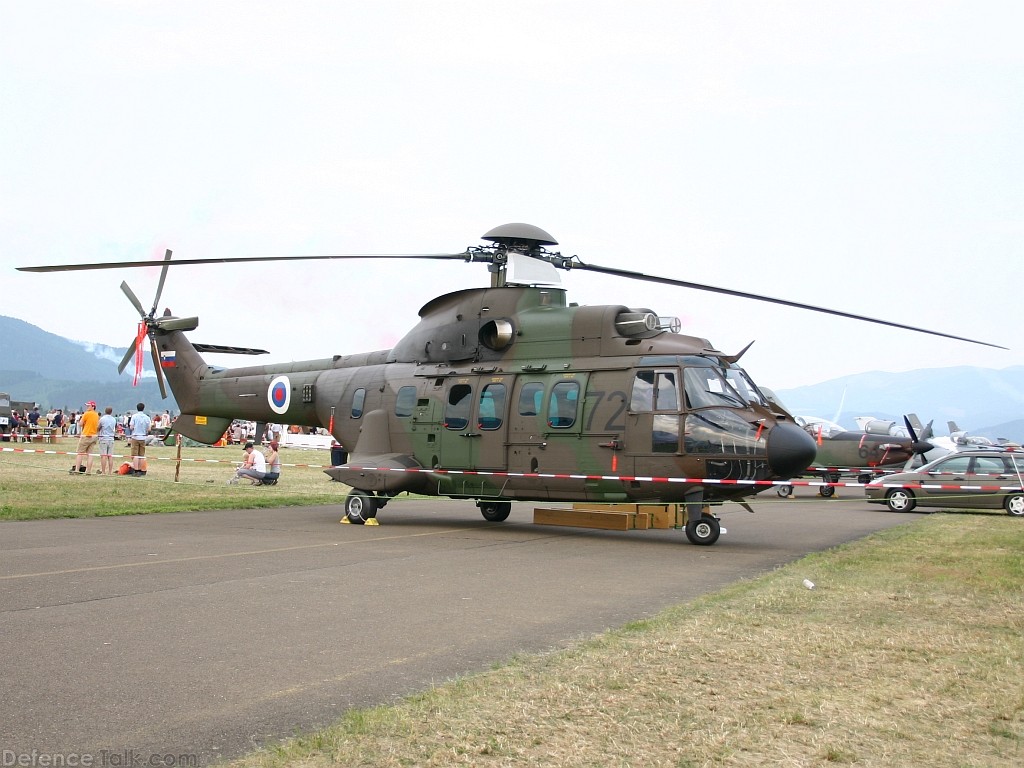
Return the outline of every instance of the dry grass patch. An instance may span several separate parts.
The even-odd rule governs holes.
[[[571,650],[516,660],[488,673],[457,680],[391,706],[350,712],[338,725],[239,760],[234,765],[285,766],[501,766],[530,764],[568,766],[736,766],[848,764],[862,766],[996,766],[1024,764],[1024,525],[1005,516],[935,516],[793,564],[766,576],[599,637]],[[812,592],[801,585],[805,577],[819,584]]]

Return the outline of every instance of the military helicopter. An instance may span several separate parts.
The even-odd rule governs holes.
[[[390,499],[403,492],[474,500],[486,521],[504,521],[514,500],[622,503],[653,502],[686,504],[688,539],[707,545],[718,539],[720,526],[710,506],[747,498],[803,471],[816,457],[816,443],[787,410],[764,394],[737,363],[746,350],[726,355],[704,338],[680,334],[680,321],[643,307],[570,305],[557,270],[582,270],[786,305],[991,346],[947,334],[785,300],[592,264],[547,250],[558,242],[544,230],[529,224],[513,223],[494,228],[481,237],[490,244],[448,254],[238,257],[173,260],[167,251],[152,308],[147,312],[126,282],[120,287],[142,317],[136,348],[148,337],[162,393],[165,375],[181,410],[172,429],[203,444],[218,440],[233,419],[324,427],[349,451],[348,462],[324,471],[351,488],[343,507],[350,523],[371,521]],[[391,349],[299,362],[225,369],[209,365],[200,354],[205,351],[257,354],[262,350],[192,344],[185,335],[198,327],[198,318],[156,314],[169,265],[346,258],[445,259],[487,264],[490,286],[452,291],[429,301],[419,310],[420,322]],[[153,266],[152,260],[19,268],[39,272]],[[119,368],[122,372],[136,350],[130,348]]]

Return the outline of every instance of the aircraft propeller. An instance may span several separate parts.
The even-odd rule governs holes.
[[[932,424],[932,420],[923,428],[920,437],[917,433],[909,418],[904,414],[904,421],[910,437],[912,441],[912,449],[915,454],[924,454],[933,449],[935,447],[929,441],[933,435]]]

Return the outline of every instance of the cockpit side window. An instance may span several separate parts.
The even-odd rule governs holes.
[[[659,411],[669,411],[678,412],[679,408],[678,375],[677,371],[659,371],[655,383],[655,397],[654,410]]]
[[[661,371],[653,370],[642,370],[637,372],[634,378],[633,387],[630,404],[630,411],[637,413],[641,412],[664,411],[679,412],[679,402],[678,371],[672,370]]]

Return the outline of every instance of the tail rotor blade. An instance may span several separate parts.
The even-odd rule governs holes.
[[[172,253],[170,249],[167,249],[164,257],[164,263],[162,268],[154,301],[150,316],[155,315],[164,286],[168,268]]]
[[[192,317],[180,318],[157,319],[154,323],[155,327],[163,331],[183,330],[188,331],[193,330],[198,327],[199,319],[195,316]]]
[[[162,398],[166,399],[167,395],[158,348],[155,340],[151,339],[151,349],[153,362],[156,376]]]
[[[125,294],[142,317],[146,316],[143,306],[135,294],[125,281],[122,281],[121,286],[121,291]]]
[[[118,366],[118,374],[122,373],[132,358],[136,353],[136,342],[133,338],[133,340],[127,351]]]

